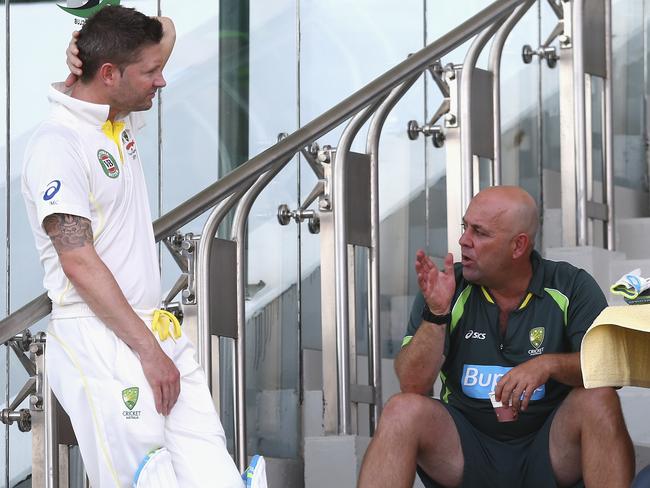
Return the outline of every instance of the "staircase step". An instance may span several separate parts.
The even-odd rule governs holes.
[[[609,292],[609,288],[612,282],[612,273],[610,269],[611,262],[625,262],[625,254],[617,251],[609,251],[601,248],[586,246],[581,247],[573,247],[551,248],[545,250],[545,258],[557,261],[565,261],[585,270],[591,274],[605,294],[608,299],[612,296]],[[633,268],[622,271],[613,279],[618,279],[621,275]]]
[[[650,252],[648,248],[648,239],[650,235],[650,218],[633,218],[629,219],[621,219],[616,222],[616,250],[624,252],[629,259],[642,259],[650,256]]]

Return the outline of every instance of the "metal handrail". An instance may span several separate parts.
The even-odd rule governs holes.
[[[391,110],[416,81],[419,75],[407,80],[392,91],[375,113],[369,124],[366,147],[366,151],[370,158],[370,193],[371,209],[369,262],[368,271],[369,295],[368,306],[369,328],[369,341],[368,368],[370,381],[374,391],[374,402],[370,407],[370,435],[374,435],[374,431],[377,427],[382,408],[381,355],[380,330],[379,326],[380,308],[380,291],[379,287],[380,265],[380,251],[379,247],[380,237],[379,194],[379,163],[378,159],[380,135],[385,121]]]
[[[333,206],[335,211],[334,218],[335,253],[336,336],[338,373],[339,433],[345,435],[350,434],[351,418],[351,413],[348,407],[350,399],[350,385],[349,322],[348,281],[349,277],[348,258],[347,219],[345,210],[347,206],[346,182],[345,173],[348,155],[353,141],[360,129],[384,100],[385,96],[380,98],[372,105],[357,113],[351,120],[341,136],[337,150],[333,167]]]
[[[273,146],[254,157],[158,219],[153,224],[156,241],[160,241],[191,221],[229,195],[246,182],[258,176],[276,162],[296,153],[308,143],[319,138],[407,79],[426,70],[433,60],[440,58],[454,49],[525,1],[526,0],[498,0],[446,34],[406,59],[341,102]],[[0,343],[4,343],[15,335],[47,315],[52,307],[45,304],[46,296],[42,295],[12,314],[0,321]]]
[[[198,318],[197,345],[196,344],[198,362],[204,368],[208,385],[213,385],[212,374],[212,350],[209,334],[202,333],[202,328],[210,329],[209,323],[210,319],[209,310],[209,277],[207,273],[201,273],[201,268],[196,275],[197,314]],[[211,245],[220,225],[232,208],[236,205],[238,200],[246,190],[245,186],[238,194],[227,197],[214,208],[204,224],[199,241],[197,256],[197,263],[209,263]],[[217,409],[221,406],[217,400]]]
[[[501,70],[501,61],[504,45],[507,38],[514,27],[521,19],[535,2],[535,0],[529,0],[524,4],[516,8],[495,34],[490,50],[488,65],[493,78],[493,139],[494,137],[493,181],[495,186],[501,185],[501,110],[500,106],[501,94],[500,86]]]
[[[612,122],[613,116],[613,110],[612,65],[613,61],[612,42],[612,9],[611,0],[605,0],[605,30],[606,46],[605,50],[606,68],[606,78],[604,82],[604,99],[603,116],[604,124],[603,139],[605,146],[605,151],[603,152],[605,159],[605,181],[607,185],[606,191],[607,209],[607,250],[614,251],[616,247],[615,238],[615,218],[614,201],[615,197],[614,184],[613,126]]]
[[[463,211],[468,208],[470,201],[474,195],[474,187],[479,183],[474,181],[473,172],[473,162],[474,154],[472,144],[472,125],[469,117],[472,112],[472,89],[474,70],[481,51],[500,27],[496,22],[483,30],[473,41],[465,57],[461,74],[460,85],[460,97],[461,101],[460,110],[461,152],[461,174],[462,178],[461,193],[461,207]]]
[[[586,128],[586,101],[584,47],[583,27],[584,7],[584,0],[573,0],[572,5],[572,14],[573,30],[572,37],[574,58],[574,68],[573,72],[574,90],[575,148],[576,192],[577,246],[586,246],[588,242],[587,217],[587,158],[586,143],[587,139]]]
[[[240,200],[234,215],[231,237],[236,243],[237,291],[237,335],[234,359],[235,386],[234,402],[235,424],[235,461],[240,471],[244,471],[248,463],[246,440],[245,367],[245,344],[246,330],[245,291],[247,282],[245,270],[246,256],[246,249],[245,245],[248,216],[258,196],[275,177],[294,157],[291,157],[277,163],[266,173],[260,176],[257,180]],[[205,327],[199,327],[199,331],[206,334]],[[203,267],[202,273],[207,273],[207,267]]]

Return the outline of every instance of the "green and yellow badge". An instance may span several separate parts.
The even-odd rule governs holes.
[[[67,0],[67,6],[58,5],[61,9],[75,16],[87,19],[104,7],[110,5],[119,5],[121,0],[90,0],[83,2]]]
[[[139,387],[130,387],[122,390],[122,399],[125,405],[129,410],[133,410],[133,409],[137,403],[139,396]]]
[[[113,156],[106,150],[100,149],[97,153],[97,157],[100,164],[105,174],[110,178],[116,178],[119,176],[120,172],[119,168]]]
[[[536,327],[531,329],[529,333],[529,338],[530,342],[534,349],[539,349],[543,342],[545,337],[545,327]]]

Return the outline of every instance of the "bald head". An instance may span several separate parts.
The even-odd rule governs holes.
[[[496,186],[484,189],[475,196],[470,205],[478,205],[482,208],[492,212],[496,222],[502,230],[513,236],[522,233],[529,235],[532,250],[539,224],[537,204],[530,194],[519,187],[513,186]]]
[[[530,257],[534,247],[534,240],[538,225],[537,206],[531,196],[520,188],[511,186],[489,187],[476,195],[468,207],[463,219],[464,230],[459,240],[464,278],[473,283],[485,286],[492,290],[496,290],[522,286],[526,287],[532,274],[532,267]]]

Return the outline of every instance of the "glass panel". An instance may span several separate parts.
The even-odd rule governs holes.
[[[542,133],[543,139],[542,150],[544,171],[560,172],[560,115],[559,92],[559,69],[552,69],[542,68],[539,72],[541,77],[542,121],[543,129]],[[545,1],[540,3],[541,14],[541,36],[547,36],[553,29],[559,20]],[[556,208],[560,207],[559,190],[556,196],[545,192],[545,206]],[[558,42],[554,41],[552,45],[559,49]],[[557,53],[561,55],[561,50]]]
[[[0,25],[2,30],[1,34],[3,41],[0,48],[0,65],[2,69],[0,76],[0,230],[1,239],[0,248],[0,268],[3,272],[3,277],[0,281],[0,317],[6,317],[8,310],[6,296],[7,288],[6,267],[7,269],[6,252],[7,219],[6,214],[7,185],[6,181],[7,157],[7,128],[6,119],[7,101],[6,97],[7,93],[6,74],[7,70],[6,59],[6,39],[5,35],[6,23],[6,5],[4,0],[0,0]],[[7,466],[6,445],[6,439],[8,439],[10,428],[4,425],[0,425],[0,485],[6,486],[9,479],[10,471]],[[0,346],[0,404],[0,408],[5,408],[8,402],[6,391],[7,379],[6,364],[7,350],[6,346]]]
[[[218,148],[217,134],[218,92],[218,3],[213,0],[192,1],[192,9],[182,3],[170,0],[161,0],[162,14],[173,19],[177,34],[176,45],[164,72],[167,84],[162,93],[163,106],[162,117],[162,212],[167,212],[217,179],[217,168],[216,159]],[[147,154],[150,168],[155,166],[156,157],[157,134],[151,133],[151,154]],[[151,126],[156,127],[154,111],[150,111]],[[202,221],[191,226],[193,231],[199,232]]]
[[[644,21],[642,0],[612,0],[613,18],[612,22],[613,76],[613,101],[614,107],[613,120],[614,142],[614,175],[616,184],[631,188],[647,190],[645,155],[644,122],[646,118],[644,111],[645,103],[644,80],[646,67],[644,61]]]
[[[587,180],[591,187],[587,197],[594,202],[604,202],[603,187],[604,164],[603,143],[603,118],[604,96],[604,79],[593,76],[588,78],[588,83],[591,87],[590,93],[587,94],[587,103],[590,107],[587,113],[591,112],[590,122],[591,130],[588,128],[587,133],[591,132],[592,136],[591,149],[588,153],[588,164],[591,164],[591,176]],[[593,219],[589,221],[590,242],[599,247],[603,247],[606,239],[605,233],[606,229],[602,221]],[[589,154],[591,154],[591,159],[589,162]]]
[[[194,1],[191,9],[179,1],[161,0],[161,13],[173,19],[176,28],[177,38],[175,46],[164,73],[167,84],[161,94],[162,105],[161,124],[161,149],[162,159],[159,167],[157,154],[158,128],[155,110],[150,111],[147,126],[142,137],[147,141],[146,163],[150,197],[154,217],[159,214],[156,196],[160,191],[160,213],[164,214],[198,192],[217,179],[218,128],[217,124],[218,104],[218,55],[219,43],[218,2],[211,0]],[[169,289],[179,276],[180,270],[164,248],[162,252],[163,290]],[[183,231],[199,234],[205,221],[206,214],[184,227]],[[157,186],[159,168],[161,173],[160,187]]]
[[[536,58],[531,64],[523,64],[521,57],[521,50],[524,43],[536,47],[540,44],[540,38],[549,35],[545,31],[540,35],[538,21],[538,8],[535,4],[515,26],[505,42],[501,65],[501,122],[502,184],[518,185],[528,191],[539,204],[541,200],[540,130],[538,118],[539,108],[539,79],[540,71],[552,71],[556,77],[558,69],[550,69],[544,61],[538,63]]]
[[[300,424],[300,336],[298,299],[299,279],[298,231],[306,232],[306,225],[298,226],[293,220],[286,226],[280,226],[277,219],[278,205],[285,204],[292,210],[297,209],[297,181],[298,159],[294,158],[264,189],[251,209],[248,225],[247,257],[246,349],[248,453],[259,452],[271,457],[296,458],[300,456],[301,443]],[[297,95],[296,0],[269,1],[250,1],[249,154],[255,155],[275,144],[280,133],[291,133],[298,128]]]
[[[25,148],[33,131],[49,112],[47,93],[50,83],[64,78],[68,72],[64,62],[64,53],[72,30],[77,28],[72,17],[58,8],[55,3],[39,3],[17,4],[11,6],[11,52],[10,67],[11,71],[10,138],[10,226],[8,235],[10,260],[8,272],[10,291],[10,311],[13,311],[43,292],[42,283],[42,272],[20,192],[20,177]],[[31,471],[31,434],[19,432],[14,424],[10,430],[10,478],[12,484],[24,479]],[[12,398],[27,380],[27,374],[12,352],[10,362],[10,394]],[[38,60],[38,76],[34,75],[34,63],[26,63],[25,59]],[[41,321],[32,331],[43,330],[46,321]],[[34,32],[46,42],[33,42]],[[21,407],[27,407],[27,401]],[[2,96],[4,102],[4,90]]]

